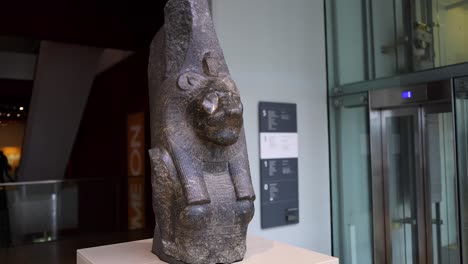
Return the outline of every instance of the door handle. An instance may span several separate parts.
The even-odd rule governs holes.
[[[392,45],[385,45],[381,46],[381,53],[387,55],[396,53],[398,47],[403,46],[404,46],[409,43],[409,37],[407,36],[400,36],[402,37],[398,38],[397,43],[396,43]]]
[[[392,223],[392,227],[393,229],[397,229],[401,228],[402,225],[407,225],[405,224],[413,225],[417,225],[417,223],[416,219],[410,218],[404,218],[402,219],[393,220]]]

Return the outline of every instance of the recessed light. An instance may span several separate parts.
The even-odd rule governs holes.
[[[20,117],[22,115],[18,114],[17,113],[17,117]]]
[[[8,112],[7,117],[10,117],[10,113],[9,114]]]
[[[25,110],[23,109],[25,108],[21,106],[19,109],[21,111]]]

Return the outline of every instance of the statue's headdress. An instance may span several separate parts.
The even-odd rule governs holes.
[[[159,70],[150,72],[150,76],[153,74],[159,74],[153,80],[160,84],[167,79],[186,72],[192,72],[213,77],[229,75],[229,71],[225,61],[223,53],[218,41],[209,7],[207,0],[169,0],[165,9],[165,24],[163,30],[160,31],[153,42],[150,63],[153,56],[160,59],[153,62],[155,67],[150,67],[150,71],[156,67]],[[154,52],[163,56],[155,56]]]

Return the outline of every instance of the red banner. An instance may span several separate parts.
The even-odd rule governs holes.
[[[144,135],[145,124],[144,113],[128,114],[127,123],[127,151],[128,191],[128,228],[131,230],[140,229],[145,227],[145,196],[144,192],[145,182],[144,178],[145,176],[145,133]]]

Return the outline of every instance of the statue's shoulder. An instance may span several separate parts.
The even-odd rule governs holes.
[[[159,173],[168,173],[175,174],[176,172],[172,157],[164,147],[158,147],[148,150],[151,162],[152,168]]]

